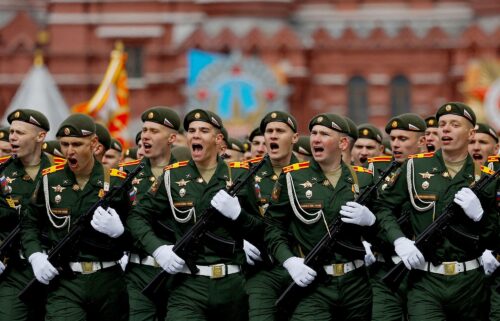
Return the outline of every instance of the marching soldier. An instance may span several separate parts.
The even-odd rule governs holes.
[[[255,217],[258,213],[254,190],[250,181],[239,193],[236,197],[231,197],[225,190],[246,172],[248,167],[247,163],[237,163],[227,164],[219,157],[218,153],[223,136],[221,132],[223,125],[221,119],[212,112],[200,109],[196,109],[187,114],[183,123],[187,133],[188,145],[191,150],[191,159],[167,166],[163,175],[140,200],[131,213],[128,224],[135,239],[139,241],[146,251],[153,256],[161,267],[170,274],[177,274],[174,281],[177,285],[170,290],[167,308],[167,320],[245,320],[248,314],[246,297],[243,288],[244,278],[241,272],[241,265],[246,258],[241,245],[242,239],[253,232],[258,223]],[[180,238],[199,218],[210,204],[216,208],[212,232],[213,237],[207,237],[197,250],[192,252],[193,257],[180,258],[172,249],[174,244],[156,233],[152,224],[156,221],[162,224],[170,224],[175,232],[176,239]],[[200,271],[195,275],[191,274],[184,262],[190,258]]]
[[[116,168],[120,162],[122,157],[123,147],[122,149],[122,144],[117,140],[113,138],[111,140],[110,148],[105,152],[101,163],[109,168]]]
[[[96,157],[97,161],[102,162],[102,160],[106,151],[110,149],[111,145],[111,136],[107,128],[105,127],[101,124],[97,122],[96,123],[96,133],[98,140],[98,142],[95,148],[94,155]]]
[[[468,147],[468,151],[471,156],[475,162],[479,165],[483,165],[487,160],[489,156],[498,154],[499,149],[498,136],[494,129],[490,126],[486,124],[482,123],[477,123],[475,127],[475,133],[474,137],[470,141]]]
[[[312,155],[310,143],[310,137],[308,136],[299,136],[297,143],[294,144],[293,149],[294,154],[300,162],[307,161],[309,161],[312,157]]]
[[[480,167],[475,165],[467,150],[469,142],[474,137],[475,116],[471,108],[464,104],[452,102],[440,107],[436,113],[439,129],[439,136],[442,143],[441,149],[433,153],[425,153],[413,156],[402,167],[399,175],[390,183],[379,197],[377,217],[382,231],[408,269],[412,269],[409,282],[408,301],[409,320],[484,320],[486,298],[487,294],[481,269],[480,257],[485,245],[492,244],[497,216],[494,206],[494,194],[485,192],[478,196],[469,188],[481,175]],[[399,212],[402,204],[410,203],[410,224],[416,236],[441,215],[444,208],[451,202],[458,204],[462,210],[453,222],[454,229],[438,237],[424,255],[404,233],[398,223],[395,214]],[[474,238],[465,235],[479,236],[479,242]]]
[[[48,141],[44,142],[42,146],[42,150],[43,152],[58,158],[63,159],[64,157],[63,153],[62,153],[59,141],[55,140],[51,140],[53,141]]]
[[[12,152],[18,156],[2,173],[2,196],[0,200],[0,236],[2,240],[19,224],[21,211],[26,206],[44,167],[51,167],[51,160],[41,150],[43,142],[50,128],[47,118],[40,112],[29,109],[19,109],[9,114],[8,120],[11,125],[8,137],[12,146]],[[33,278],[33,274],[27,260],[20,253],[19,244],[14,244],[9,251],[7,259],[3,262],[0,261],[0,320],[39,320],[43,318],[43,310],[39,310],[38,304],[43,304],[43,302],[34,302],[27,304],[18,299],[17,294],[22,290],[23,286]],[[2,163],[8,160],[11,156],[5,156],[0,159]]]
[[[370,171],[361,167],[352,167],[341,160],[340,152],[347,148],[349,127],[343,117],[333,114],[321,114],[314,117],[309,124],[311,135],[311,146],[314,159],[309,162],[298,163],[285,167],[272,192],[272,200],[265,215],[280,223],[269,225],[265,235],[269,251],[273,256],[287,271],[297,285],[303,287],[309,286],[320,272],[325,272],[328,276],[318,280],[317,286],[306,294],[297,305],[291,320],[330,320],[336,318],[350,320],[369,320],[372,296],[363,259],[364,253],[347,249],[361,246],[361,237],[368,227],[375,223],[375,217],[368,208],[354,201],[358,191],[371,183]],[[339,238],[345,246],[334,247],[331,257],[325,258],[324,271],[316,271],[304,264],[304,257],[328,231],[333,221],[340,217],[345,224]]]
[[[72,275],[60,274],[48,259],[45,250],[54,247],[90,208],[114,186],[116,186],[126,177],[126,173],[114,169],[109,170],[95,159],[94,152],[97,140],[95,123],[90,117],[82,114],[73,114],[61,123],[56,135],[60,141],[67,163],[46,168],[37,184],[30,203],[25,212],[21,224],[21,237],[24,253],[31,265],[36,279],[40,282],[49,286],[46,308],[46,320],[128,320],[128,304],[126,287],[118,261],[123,254],[127,239],[122,220],[128,213],[130,205],[128,191],[124,191],[120,196],[112,200],[108,209],[98,207],[92,215],[92,220],[85,229],[74,249],[67,258]],[[47,231],[48,248],[40,242],[41,233]]]
[[[357,127],[358,134],[358,138],[354,143],[352,154],[352,161],[354,165],[361,166],[365,166],[367,162],[368,158],[379,156],[383,154],[382,135],[381,131],[373,125],[369,124],[362,124]]]
[[[0,157],[9,156],[11,153],[11,146],[9,140],[9,127],[1,127],[0,130]]]
[[[426,127],[425,133],[426,143],[426,147],[428,152],[433,152],[437,150],[441,147],[441,143],[439,139],[438,132],[438,124],[435,116],[433,115],[434,116],[430,116],[425,119]]]
[[[342,150],[342,160],[347,164],[352,164],[352,151],[355,143],[358,138],[358,132],[356,124],[348,117],[344,117],[344,119],[345,119],[349,129],[347,135],[348,133],[347,139],[348,137],[348,144],[345,149]]]
[[[250,144],[251,158],[263,157],[266,153],[267,152],[266,148],[265,139],[263,133],[261,132],[259,127],[254,129],[251,133],[249,137]]]
[[[143,123],[141,135],[145,153],[142,162],[145,166],[132,182],[135,194],[135,199],[139,200],[146,193],[161,174],[166,165],[177,162],[171,153],[171,148],[176,139],[176,135],[180,125],[180,118],[176,112],[166,107],[157,106],[146,110],[141,117]],[[161,270],[157,262],[145,250],[137,241],[131,251],[126,276],[130,309],[129,321],[163,319],[165,314],[166,290],[162,295],[163,302],[153,302],[140,292]],[[119,164],[121,171],[131,171],[142,161],[136,160]],[[155,224],[157,233],[173,242],[173,232],[167,229],[161,229],[160,225]]]
[[[242,161],[243,157],[244,150],[244,146],[242,142],[236,139],[229,137],[228,140],[225,152],[226,157],[225,160],[227,162]]]

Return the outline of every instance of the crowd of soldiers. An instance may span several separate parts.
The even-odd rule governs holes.
[[[299,320],[500,320],[499,221],[500,184],[495,181],[481,189],[474,186],[482,178],[493,177],[500,166],[498,133],[486,124],[477,123],[473,110],[463,103],[451,102],[440,106],[435,114],[425,119],[411,113],[394,116],[385,126],[386,142],[380,129],[370,124],[355,125],[349,118],[329,113],[316,114],[308,123],[309,136],[298,136],[299,125],[291,114],[281,111],[269,111],[244,143],[228,136],[220,117],[209,110],[193,109],[181,120],[176,111],[163,106],[149,108],[142,115],[142,130],[136,136],[137,147],[124,150],[103,126],[84,114],[72,114],[56,128],[57,141],[44,141],[50,128],[47,118],[35,109],[18,109],[8,116],[10,127],[0,129],[0,189],[0,240],[6,240],[18,230],[17,238],[0,255],[0,321],[25,320]],[[454,218],[424,246],[415,241],[452,207]],[[404,264],[406,274],[392,286],[383,280],[396,266]],[[80,233],[60,256],[54,257],[55,249],[78,226]],[[44,286],[32,297],[18,296],[32,280]],[[162,273],[167,277],[149,296],[143,290]],[[187,236],[199,236],[185,252]],[[87,214],[113,190],[113,197]],[[207,224],[199,235],[192,231],[203,223]],[[322,241],[329,245],[317,252]],[[284,296],[287,288],[295,292]]]

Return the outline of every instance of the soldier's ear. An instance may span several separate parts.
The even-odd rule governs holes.
[[[175,142],[177,138],[177,134],[174,132],[170,132],[169,135],[168,140],[168,144],[171,145]]]
[[[299,135],[298,133],[294,133],[292,139],[292,145],[298,142]]]
[[[46,136],[47,133],[44,131],[39,131],[36,137],[36,141],[37,143],[41,143],[45,140]]]

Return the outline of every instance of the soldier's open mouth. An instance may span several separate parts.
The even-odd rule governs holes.
[[[152,145],[147,143],[143,143],[144,150],[147,151],[150,149],[151,149]]]
[[[313,147],[313,151],[316,152],[323,152],[324,150],[324,148],[322,147]]]
[[[448,141],[452,141],[453,139],[451,137],[447,136],[443,136],[441,139],[443,142]]]
[[[435,151],[435,146],[431,144],[427,144],[426,147],[429,152],[431,152]]]
[[[473,159],[476,160],[483,160],[483,156],[480,154],[475,153],[473,154],[472,155]]]
[[[367,157],[361,157],[360,160],[361,163],[365,163],[367,161]]]
[[[19,149],[19,145],[17,145],[11,144],[12,150],[14,152],[18,150]]]
[[[72,167],[73,167],[77,165],[77,160],[73,158],[68,158],[67,160],[71,168]]]
[[[271,150],[275,150],[279,149],[279,145],[276,143],[270,143],[270,148]]]

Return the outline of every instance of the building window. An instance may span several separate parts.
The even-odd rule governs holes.
[[[400,115],[401,114],[410,112],[411,108],[410,84],[408,80],[405,76],[399,75],[394,77],[391,81],[390,86],[391,104],[391,108],[392,116]]]
[[[140,46],[125,46],[125,50],[127,54],[127,59],[126,66],[127,74],[129,78],[143,78],[143,48]]]
[[[367,82],[363,77],[359,76],[355,76],[351,78],[348,84],[348,115],[356,124],[364,123],[368,121],[368,111]]]

